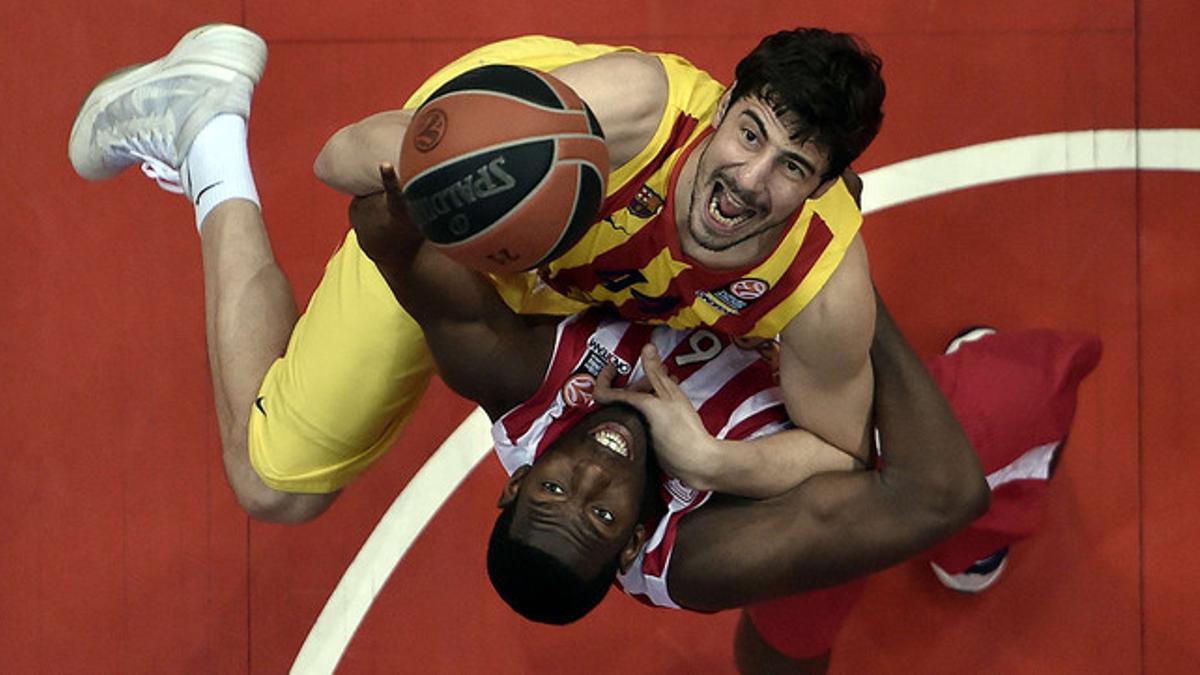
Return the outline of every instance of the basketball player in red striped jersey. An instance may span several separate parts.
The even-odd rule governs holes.
[[[526,618],[551,623],[573,622],[599,603],[613,582],[650,605],[708,611],[745,606],[734,649],[741,672],[823,672],[838,629],[859,596],[863,583],[852,579],[908,557],[952,534],[984,511],[992,485],[998,506],[931,552],[930,558],[958,572],[974,560],[1033,531],[1033,521],[1020,515],[1035,511],[1051,460],[1071,424],[1076,387],[1099,358],[1098,342],[1083,336],[1037,330],[992,336],[933,363],[933,373],[951,394],[952,411],[881,307],[874,338],[876,420],[886,461],[869,471],[854,471],[847,455],[814,437],[776,449],[783,457],[759,457],[756,437],[806,432],[792,428],[776,379],[777,358],[767,344],[751,348],[708,328],[681,330],[628,322],[599,307],[561,320],[513,313],[483,278],[449,261],[428,246],[413,245],[381,267],[397,295],[423,328],[442,376],[452,388],[480,403],[493,419],[497,455],[511,476],[503,490],[488,553],[489,576],[501,596]],[[351,218],[364,241],[389,216],[377,196],[355,200]],[[777,467],[774,483],[740,482],[764,463]],[[398,187],[390,180],[392,213],[400,212]],[[990,475],[983,483],[980,461]]]

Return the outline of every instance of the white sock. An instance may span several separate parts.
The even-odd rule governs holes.
[[[181,180],[186,194],[195,206],[196,225],[199,230],[209,212],[222,202],[237,198],[249,200],[260,207],[260,202],[250,167],[247,144],[247,123],[242,117],[232,114],[221,114],[212,119],[197,135],[180,168]]]

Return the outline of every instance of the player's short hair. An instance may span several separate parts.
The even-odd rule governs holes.
[[[813,28],[800,28],[766,36],[753,51],[739,62],[735,70],[736,83],[731,94],[730,104],[747,95],[754,95],[769,105],[778,117],[790,112],[800,120],[792,131],[792,140],[811,140],[829,152],[829,167],[823,177],[828,178],[839,175],[868,147],[879,131],[883,118],[882,105],[887,90],[881,76],[882,62],[860,39],[848,34]]]
[[[497,519],[488,545],[487,566],[490,581],[501,598],[515,611],[531,621],[557,625],[569,624],[583,617],[602,601],[613,583],[619,567],[619,553],[615,555],[593,579],[584,579],[566,564],[548,553],[522,541],[511,532],[516,503],[515,499],[503,509]]]

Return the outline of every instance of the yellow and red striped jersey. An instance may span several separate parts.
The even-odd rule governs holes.
[[[567,253],[536,272],[491,276],[503,299],[521,313],[569,314],[594,304],[609,304],[630,321],[665,324],[678,329],[707,325],[728,335],[773,338],[822,289],[861,226],[861,213],[841,180],[818,199],[808,200],[792,217],[782,238],[767,258],[739,269],[709,270],[690,260],[680,249],[673,212],[678,174],[688,156],[709,133],[724,86],[678,55],[656,54],[668,78],[668,101],[653,140],[636,157],[611,172],[599,219]],[[437,84],[463,69],[491,63],[507,63],[548,70],[610,52],[635,48],[575,43],[543,36],[527,36],[485,46],[451,64],[414,94],[410,105],[421,101]]]

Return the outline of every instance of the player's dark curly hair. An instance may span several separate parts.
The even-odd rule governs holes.
[[[490,581],[503,600],[518,613],[531,621],[557,625],[569,624],[583,617],[602,601],[615,580],[619,565],[619,557],[615,555],[593,579],[583,579],[565,564],[544,551],[520,541],[511,531],[516,504],[515,500],[503,509],[497,519],[490,538],[487,555],[487,568]]]
[[[851,35],[813,28],[801,28],[766,36],[752,52],[740,61],[735,70],[736,83],[731,95],[731,104],[746,95],[757,96],[769,105],[778,117],[790,111],[800,119],[791,134],[794,140],[811,140],[829,151],[829,167],[823,178],[838,176],[868,147],[879,131],[883,117],[882,106],[886,91],[881,75],[882,62],[862,41]]]

